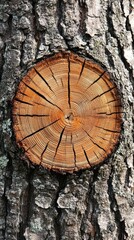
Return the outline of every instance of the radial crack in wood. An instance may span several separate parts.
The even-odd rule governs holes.
[[[15,97],[14,97],[12,114],[13,118],[13,128],[18,145],[24,149],[26,154],[30,160],[34,163],[56,171],[62,171],[71,172],[92,167],[104,161],[115,148],[118,141],[121,129],[121,115],[122,113],[121,104],[117,88],[110,78],[109,74],[101,67],[97,64],[89,60],[86,60],[72,53],[63,52],[53,56],[36,64],[27,74],[20,83]]]

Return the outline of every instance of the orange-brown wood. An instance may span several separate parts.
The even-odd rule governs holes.
[[[33,163],[37,164],[56,171],[61,171],[72,172],[81,169],[89,168],[102,162],[112,151],[117,143],[121,129],[121,106],[118,92],[114,83],[110,81],[109,74],[105,71],[97,64],[79,57],[72,53],[59,53],[54,56],[44,60],[34,66],[20,82],[13,104],[13,125],[14,131],[18,145],[24,149],[26,154]]]

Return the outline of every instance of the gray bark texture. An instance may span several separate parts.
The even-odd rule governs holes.
[[[134,163],[133,155],[134,151],[133,126],[133,118],[134,54],[134,0],[128,0],[21,0],[0,0],[0,90],[1,94],[0,103],[0,189],[0,240],[104,240],[123,240],[125,239],[134,240],[134,171],[133,167]],[[33,166],[26,158],[23,152],[17,147],[12,129],[12,119],[11,114],[13,98],[20,80],[31,66],[50,55],[61,50],[72,51],[88,59],[93,59],[102,64],[106,67],[114,80],[120,92],[123,106],[123,120],[121,137],[117,148],[110,158],[101,165],[92,170],[85,170],[72,174],[60,174],[49,171],[37,166]]]

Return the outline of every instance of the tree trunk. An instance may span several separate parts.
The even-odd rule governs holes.
[[[134,24],[134,4],[133,0],[120,0],[116,1],[112,0],[71,0],[67,1],[55,0],[1,0],[0,7],[0,81],[1,101],[0,99],[1,122],[0,173],[0,240],[60,240],[94,240],[113,240],[134,239],[134,197],[133,192],[134,188],[133,151],[133,94],[134,58],[133,54]],[[85,170],[72,174],[60,174],[49,171],[37,166],[32,166],[26,158],[23,151],[19,150],[16,144],[12,129],[12,118],[11,114],[12,106],[12,101],[19,82],[29,68],[38,61],[52,54],[62,50],[69,50],[89,59],[93,59],[106,67],[114,80],[120,92],[123,108],[123,120],[121,137],[117,148],[110,158],[103,165],[91,170]]]

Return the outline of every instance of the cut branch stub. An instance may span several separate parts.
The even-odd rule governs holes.
[[[35,65],[20,82],[13,104],[13,127],[18,145],[24,148],[26,154],[33,163],[37,164],[56,171],[61,171],[72,172],[81,169],[89,168],[102,162],[111,153],[118,141],[121,128],[121,106],[118,92],[114,83],[110,81],[108,73],[102,69],[99,65],[90,61],[86,60],[71,53],[59,53],[54,56],[47,59]]]

